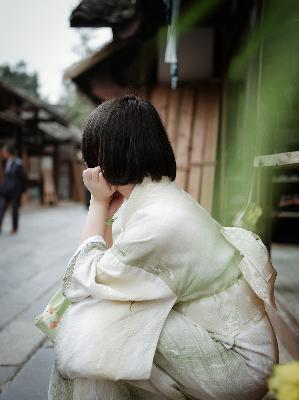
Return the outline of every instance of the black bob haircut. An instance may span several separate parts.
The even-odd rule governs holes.
[[[112,99],[104,102],[95,109],[90,116],[83,131],[81,147],[83,158],[88,168],[100,166],[104,177],[110,185],[124,185],[130,183],[141,183],[145,176],[151,176],[151,180],[160,181],[163,176],[168,176],[171,181],[175,181],[176,173],[176,162],[172,147],[159,115],[154,106],[146,100],[132,95],[128,95]]]

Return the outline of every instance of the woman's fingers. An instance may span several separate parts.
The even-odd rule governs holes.
[[[83,181],[85,185],[86,185],[86,184],[90,179],[91,172],[89,168],[87,169],[85,169],[82,174]]]
[[[91,181],[97,183],[95,182],[99,182],[100,167],[97,167],[93,168],[88,168],[84,170],[82,174],[83,180],[85,182],[90,182]]]
[[[108,184],[104,177],[102,172],[99,172],[98,176],[99,180],[99,184],[100,183],[105,186],[108,187]]]
[[[94,167],[96,168],[92,168],[91,175],[91,179],[95,182],[99,182],[100,167]]]
[[[116,187],[109,184],[104,177],[100,167],[98,166],[94,168],[88,168],[83,171],[82,176],[84,184],[86,187],[97,200],[108,200],[115,191]]]
[[[106,189],[106,193],[109,193],[110,196],[115,192],[116,188],[116,187],[109,184],[104,177],[101,171],[99,174],[99,184]]]

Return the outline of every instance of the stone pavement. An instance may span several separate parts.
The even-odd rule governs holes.
[[[23,208],[20,218],[20,229],[17,235],[10,235],[11,223],[11,216],[9,210],[6,214],[0,239],[0,280],[1,284],[0,297],[0,400],[46,400],[48,386],[53,359],[53,350],[49,341],[45,337],[34,325],[34,318],[41,312],[56,289],[69,259],[78,246],[80,237],[86,214],[86,210],[83,205],[75,203],[62,203],[55,207],[47,207]]]

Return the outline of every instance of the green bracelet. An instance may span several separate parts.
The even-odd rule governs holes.
[[[117,217],[114,218],[114,217],[110,218],[109,218],[105,220],[105,224],[108,225],[112,225],[112,224]]]

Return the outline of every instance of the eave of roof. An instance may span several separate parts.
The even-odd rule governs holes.
[[[56,122],[42,122],[38,123],[38,128],[46,133],[50,136],[56,139],[61,140],[72,140],[77,142],[78,143],[82,142],[81,141],[82,134],[80,129],[73,125],[71,125],[67,127],[65,127],[60,124]]]
[[[12,112],[10,111],[2,111],[4,112],[0,112],[0,121],[3,121],[10,124],[15,125],[22,127],[25,126],[25,122],[19,117]]]
[[[65,71],[64,76],[65,79],[75,79],[90,69],[94,66],[102,62],[108,58],[113,54],[121,49],[125,47],[133,41],[131,40],[125,40],[123,41],[113,41],[109,43],[100,49],[89,56],[72,65]]]
[[[27,91],[26,90],[12,85],[3,80],[0,80],[0,89],[10,93],[21,100],[25,101],[35,108],[44,110],[48,113],[58,122],[63,125],[67,125],[68,121],[66,117],[63,113],[58,112],[55,108],[44,101],[38,98]]]

